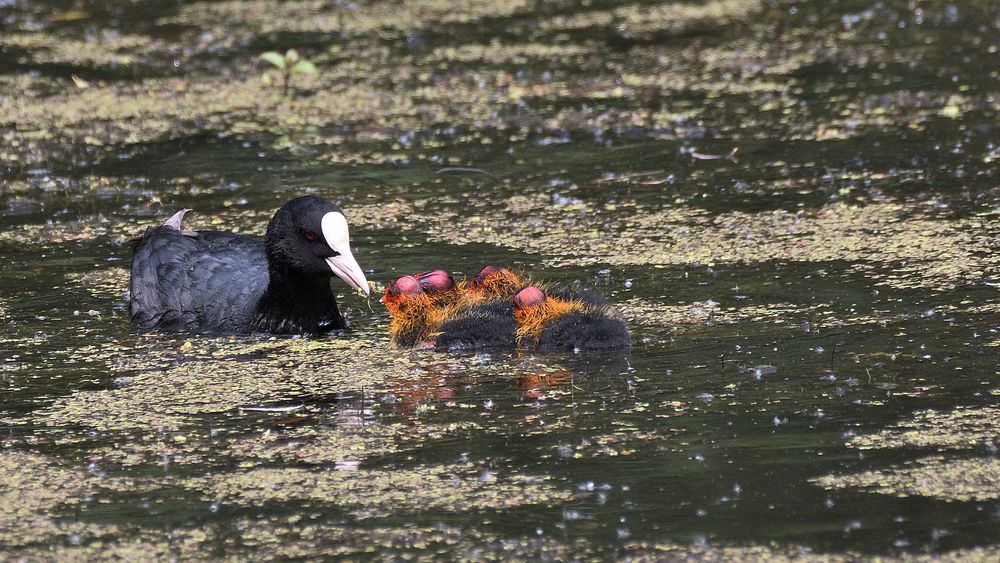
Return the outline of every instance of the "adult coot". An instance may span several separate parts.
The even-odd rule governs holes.
[[[130,318],[135,328],[208,333],[241,334],[256,332],[282,334],[320,334],[346,326],[330,286],[331,277],[338,276],[353,287],[369,293],[367,279],[350,251],[348,221],[340,208],[319,197],[310,195],[293,199],[282,206],[270,221],[264,239],[227,232],[183,230],[181,223],[185,210],[178,213],[162,225],[148,229],[135,248],[131,267]]]

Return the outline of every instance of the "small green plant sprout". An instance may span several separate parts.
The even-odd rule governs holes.
[[[317,69],[314,63],[306,59],[300,57],[297,51],[293,49],[289,49],[284,55],[274,51],[263,52],[260,56],[260,58],[270,63],[281,71],[283,84],[282,96],[285,98],[289,97],[291,79],[294,75],[303,74],[317,74]]]

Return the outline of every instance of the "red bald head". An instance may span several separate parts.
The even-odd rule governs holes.
[[[416,276],[420,286],[423,290],[429,293],[437,293],[447,291],[455,288],[455,282],[453,276],[443,269],[435,269],[420,274]]]
[[[467,290],[468,294],[481,299],[506,298],[519,288],[524,286],[526,282],[517,274],[508,268],[493,264],[487,264],[472,279]]]
[[[494,276],[506,268],[495,264],[487,264],[475,275],[472,281],[472,287],[480,287],[486,280],[492,276]]]
[[[545,292],[536,286],[527,286],[516,293],[512,299],[512,303],[516,309],[523,309],[536,306],[545,303],[546,297]]]
[[[394,297],[397,296],[412,296],[419,295],[424,292],[417,277],[411,275],[407,275],[399,278],[386,288],[386,295]]]

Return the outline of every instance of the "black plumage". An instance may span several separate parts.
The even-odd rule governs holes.
[[[598,307],[605,306],[606,302],[605,298],[595,291],[582,287],[578,283],[570,286],[555,284],[547,287],[545,291],[549,295],[565,301],[580,301],[587,304]]]
[[[408,347],[433,345],[435,349],[448,351],[505,348],[554,351],[581,351],[591,349],[624,349],[631,345],[631,337],[625,324],[599,294],[576,283],[567,285],[525,286],[521,277],[500,266],[486,265],[464,289],[445,270],[433,270],[414,276],[403,276],[388,286],[382,300],[391,315],[390,333],[396,346]]]
[[[532,347],[541,350],[555,350],[578,351],[593,349],[626,348],[631,345],[631,338],[624,322],[605,305],[599,295],[578,289],[569,290],[543,291],[539,286],[526,286],[516,293],[511,300],[514,308],[514,315],[518,323],[517,333],[521,347]],[[561,291],[563,297],[556,295]],[[573,299],[564,298],[572,295]]]
[[[605,312],[598,310],[584,310],[570,313],[556,317],[547,323],[538,336],[536,344],[540,350],[561,350],[565,351],[626,348],[631,346],[632,340],[626,325],[619,319],[609,316]]]
[[[456,350],[502,348],[508,348],[516,346],[516,335],[517,323],[514,317],[514,309],[508,299],[495,299],[475,305],[464,311],[457,317],[442,324],[440,332],[435,341],[435,349],[440,350]]]
[[[270,221],[264,240],[254,237],[219,231],[184,231],[181,226],[182,211],[160,226],[148,229],[135,249],[132,262],[130,296],[130,319],[136,329],[232,334],[259,332],[281,334],[319,334],[346,327],[330,285],[331,278],[337,275],[356,288],[368,291],[367,281],[350,251],[346,219],[338,207],[316,196],[304,196],[290,201],[281,207]]]

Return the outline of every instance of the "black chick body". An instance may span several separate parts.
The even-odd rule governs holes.
[[[515,307],[511,300],[511,294],[477,304],[462,312],[455,318],[443,323],[435,342],[435,348],[440,351],[453,350],[512,348],[518,345],[517,331],[518,323],[514,315]],[[591,310],[576,312],[557,317],[547,323],[537,339],[537,348],[544,350],[568,350],[590,348],[616,348],[627,347],[630,342],[628,330],[621,321],[610,317],[602,310]],[[555,285],[546,290],[546,294],[565,301],[578,301],[594,307],[605,307],[605,299],[595,292],[584,288]]]
[[[438,351],[507,348],[514,347],[517,342],[516,333],[517,323],[514,317],[514,309],[509,297],[524,283],[522,277],[506,267],[496,264],[486,264],[472,279],[467,290],[474,304],[463,310],[456,316],[442,324],[434,346]]]
[[[632,343],[631,336],[625,324],[619,319],[609,316],[606,312],[598,310],[586,310],[568,313],[555,318],[547,323],[538,336],[536,345],[539,350],[561,350],[566,351],[628,348]]]
[[[547,286],[546,291],[537,286],[525,286],[524,278],[502,266],[487,264],[464,288],[443,270],[434,270],[411,276],[403,276],[388,286],[383,301],[391,315],[390,332],[394,345],[402,347],[433,347],[440,351],[499,349],[571,350],[625,348],[632,343],[625,325],[606,304],[600,295],[577,284]]]
[[[346,327],[329,284],[331,277],[338,276],[354,287],[368,291],[367,281],[350,251],[346,219],[339,208],[317,196],[304,196],[290,201],[280,208],[270,222],[264,240],[250,236],[214,231],[186,231],[181,228],[182,212],[160,226],[148,229],[135,249],[132,262],[130,293],[130,320],[136,329],[226,334],[244,334],[258,332],[281,334],[319,334]]]
[[[545,291],[537,286],[527,286],[512,297],[512,304],[517,324],[518,344],[523,348],[534,348],[545,351],[573,351],[627,348],[632,342],[630,334],[624,322],[607,307],[600,296],[591,292],[562,289]]]
[[[494,299],[473,306],[461,313],[461,315],[442,324],[440,328],[440,332],[435,341],[435,348],[439,351],[500,348],[510,348],[516,346],[516,333],[517,325],[512,304],[506,299]]]

